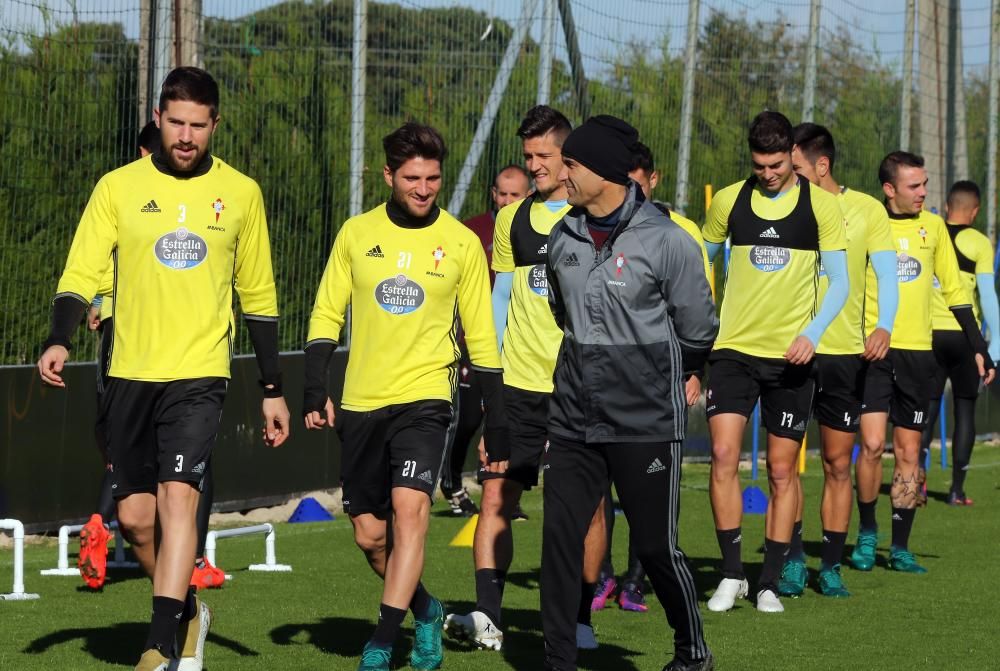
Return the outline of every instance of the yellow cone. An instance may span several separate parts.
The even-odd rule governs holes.
[[[454,547],[473,547],[473,543],[478,520],[478,513],[470,518],[456,536],[450,541],[449,546]]]

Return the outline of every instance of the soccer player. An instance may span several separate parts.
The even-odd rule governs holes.
[[[344,223],[335,240],[313,309],[306,349],[305,425],[312,430],[334,425],[334,407],[326,392],[327,364],[340,338],[348,306],[352,308],[352,337],[341,406],[335,422],[342,449],[343,506],[354,526],[355,540],[375,573],[384,579],[379,621],[371,640],[364,646],[359,671],[388,671],[393,646],[408,608],[414,612],[415,640],[409,663],[416,669],[437,669],[442,662],[441,635],[444,614],[441,604],[420,583],[432,496],[441,466],[457,383],[458,352],[456,318],[460,316],[470,357],[482,390],[486,412],[484,435],[488,470],[504,471],[508,457],[499,354],[490,311],[489,279],[484,249],[473,232],[436,205],[446,147],[437,130],[410,121],[384,138],[384,178],[392,193],[387,202]]]
[[[637,131],[621,119],[604,115],[591,118],[565,138],[561,177],[573,209],[550,233],[547,266],[553,315],[565,334],[555,372],[549,423],[550,443],[545,456],[544,520],[541,577],[541,605],[545,647],[544,669],[570,671],[576,668],[577,648],[573,630],[586,536],[611,480],[618,491],[637,551],[674,631],[675,657],[664,667],[668,671],[713,669],[713,658],[704,640],[694,581],[686,557],[677,544],[681,449],[687,423],[683,377],[702,367],[719,327],[699,248],[689,235],[646,200],[638,186],[628,178],[638,139]]]
[[[899,303],[894,323],[892,343],[887,357],[868,366],[861,420],[862,448],[856,464],[857,495],[860,520],[859,536],[850,559],[854,567],[868,572],[875,565],[877,540],[876,505],[882,478],[882,458],[888,421],[892,419],[894,467],[890,495],[892,506],[892,539],[888,565],[891,570],[918,574],[927,573],[909,550],[909,540],[918,501],[919,486],[918,465],[921,434],[927,423],[935,362],[932,347],[932,305],[934,277],[939,282],[943,300],[964,332],[974,356],[978,376],[991,383],[995,369],[973,313],[970,294],[961,278],[957,258],[942,218],[922,209],[926,194],[927,175],[922,156],[897,150],[887,155],[878,167],[897,256],[897,276],[899,284]],[[870,296],[866,303],[866,325],[877,323],[876,304]]]
[[[741,559],[742,500],[737,469],[746,421],[759,399],[767,436],[767,469],[771,495],[766,520],[764,565],[758,582],[756,608],[762,612],[783,612],[777,585],[795,522],[798,495],[795,487],[797,458],[810,416],[814,387],[813,356],[823,334],[844,305],[848,291],[843,218],[835,197],[796,175],[792,168],[793,129],[788,119],[778,112],[764,111],[752,121],[748,135],[753,176],[719,191],[711,203],[703,233],[710,258],[715,257],[727,237],[731,237],[732,250],[720,316],[720,333],[711,357],[706,402],[712,449],[710,493],[718,541],[722,555],[722,580],[707,606],[714,611],[728,610],[749,591]],[[818,313],[817,275],[820,259],[830,281]]]
[[[841,579],[840,568],[852,507],[852,491],[850,473],[851,457],[859,422],[868,362],[884,359],[888,351],[898,299],[895,251],[885,207],[872,197],[838,184],[833,174],[836,152],[833,136],[825,127],[810,122],[795,126],[795,145],[792,155],[794,172],[836,197],[842,211],[847,241],[847,259],[850,291],[843,309],[823,335],[816,353],[817,382],[815,412],[820,428],[824,481],[821,509],[822,533],[822,554],[818,584],[823,595],[833,597],[850,597]],[[804,591],[807,575],[802,539],[803,498],[801,480],[796,477],[799,502],[791,545],[779,583],[780,596],[800,596]],[[864,311],[866,275],[869,262],[877,279],[878,322],[868,338],[864,339]],[[824,295],[828,285],[826,274],[820,273],[820,296]]]
[[[940,403],[946,380],[951,380],[954,416],[952,447],[952,481],[947,502],[954,506],[973,505],[972,499],[966,496],[964,484],[975,437],[975,404],[980,382],[973,352],[952,313],[947,307],[941,290],[936,285],[932,301],[933,350],[937,363],[931,395],[927,425],[923,433],[921,449],[922,460],[930,445],[940,409]],[[980,189],[974,182],[963,180],[952,185],[946,201],[946,227],[957,257],[961,277],[972,296],[979,299],[972,304],[975,316],[986,324],[990,333],[989,354],[994,363],[1000,358],[1000,313],[994,279],[994,250],[988,237],[972,227],[980,209]]]
[[[441,479],[441,492],[449,501],[452,512],[456,515],[470,516],[479,513],[478,509],[462,485],[462,472],[470,443],[480,428],[483,416],[481,392],[464,343],[464,338],[460,338],[461,359],[459,365],[459,390],[455,405],[455,417],[453,433]],[[509,203],[525,198],[530,191],[530,178],[523,166],[509,165],[499,171],[490,190],[492,208],[463,222],[480,237],[489,264],[492,259],[494,226],[497,212]]]
[[[553,372],[562,334],[550,311],[548,301],[549,289],[545,267],[550,231],[568,210],[566,191],[558,176],[562,168],[561,146],[571,130],[570,122],[558,111],[542,104],[528,111],[518,130],[527,168],[536,184],[533,196],[514,202],[499,210],[495,231],[492,268],[497,272],[493,292],[493,316],[500,344],[503,368],[505,404],[510,422],[511,450],[510,466],[503,474],[480,468],[479,477],[483,490],[474,543],[476,609],[468,614],[448,614],[445,628],[449,635],[481,648],[499,650],[503,643],[501,608],[505,578],[513,557],[512,515],[524,490],[535,487],[547,438],[547,424]],[[589,613],[603,548],[599,548],[590,582],[581,587],[582,625],[589,629]]]
[[[219,122],[219,91],[215,80],[204,70],[184,66],[167,74],[154,117],[160,130],[162,151],[106,174],[96,186],[75,235],[53,305],[52,328],[37,367],[44,383],[65,388],[61,373],[68,356],[72,333],[97,290],[110,258],[115,266],[113,337],[107,383],[103,398],[118,520],[142,567],[153,579],[152,622],[137,671],[159,671],[173,667],[177,640],[182,641],[180,669],[202,669],[203,647],[212,614],[189,587],[197,540],[196,517],[200,486],[216,437],[230,370],[233,288],[237,291],[261,371],[265,443],[277,447],[288,437],[288,412],[282,393],[278,359],[277,304],[262,196],[256,183],[209,153],[209,142]]]

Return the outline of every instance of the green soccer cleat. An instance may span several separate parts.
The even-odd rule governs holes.
[[[850,596],[850,592],[844,586],[840,573],[840,564],[836,564],[831,568],[821,568],[818,579],[821,593],[824,596],[836,598],[845,598]]]
[[[414,646],[410,656],[410,664],[412,668],[423,670],[439,669],[443,661],[442,640],[442,635],[444,620],[444,612],[441,603],[435,598],[431,596],[431,618],[424,620],[415,617],[415,627]]]
[[[923,574],[927,573],[927,569],[918,564],[913,554],[906,549],[894,547],[890,548],[889,568],[894,571],[915,574]]]
[[[786,561],[783,567],[778,586],[779,596],[798,597],[803,594],[808,575],[808,571],[804,561],[796,559]]]
[[[855,569],[862,571],[871,571],[875,563],[878,535],[877,531],[867,531],[861,530],[858,535],[857,541],[850,557],[850,562]]]
[[[362,653],[360,664],[357,671],[389,671],[392,652],[391,647],[384,647],[380,646],[373,641],[369,641],[365,646]]]

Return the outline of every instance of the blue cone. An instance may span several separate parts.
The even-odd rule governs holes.
[[[768,506],[768,499],[761,489],[752,485],[746,488],[743,493],[743,510],[745,514],[765,514]]]
[[[327,510],[313,497],[305,497],[299,504],[288,520],[289,523],[302,523],[307,522],[330,521],[335,519],[333,515]]]

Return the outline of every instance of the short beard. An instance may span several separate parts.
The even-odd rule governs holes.
[[[418,214],[411,209],[410,204],[404,193],[397,192],[394,188],[392,196],[395,203],[411,217],[419,219],[428,216],[433,209],[433,207],[436,201],[436,196],[431,202],[426,211]]]
[[[173,149],[178,145],[175,145],[166,152],[166,159],[171,168],[178,172],[191,172],[198,166],[204,157],[207,151],[207,147],[196,147],[196,153],[192,162],[186,166],[178,164],[174,158]]]

